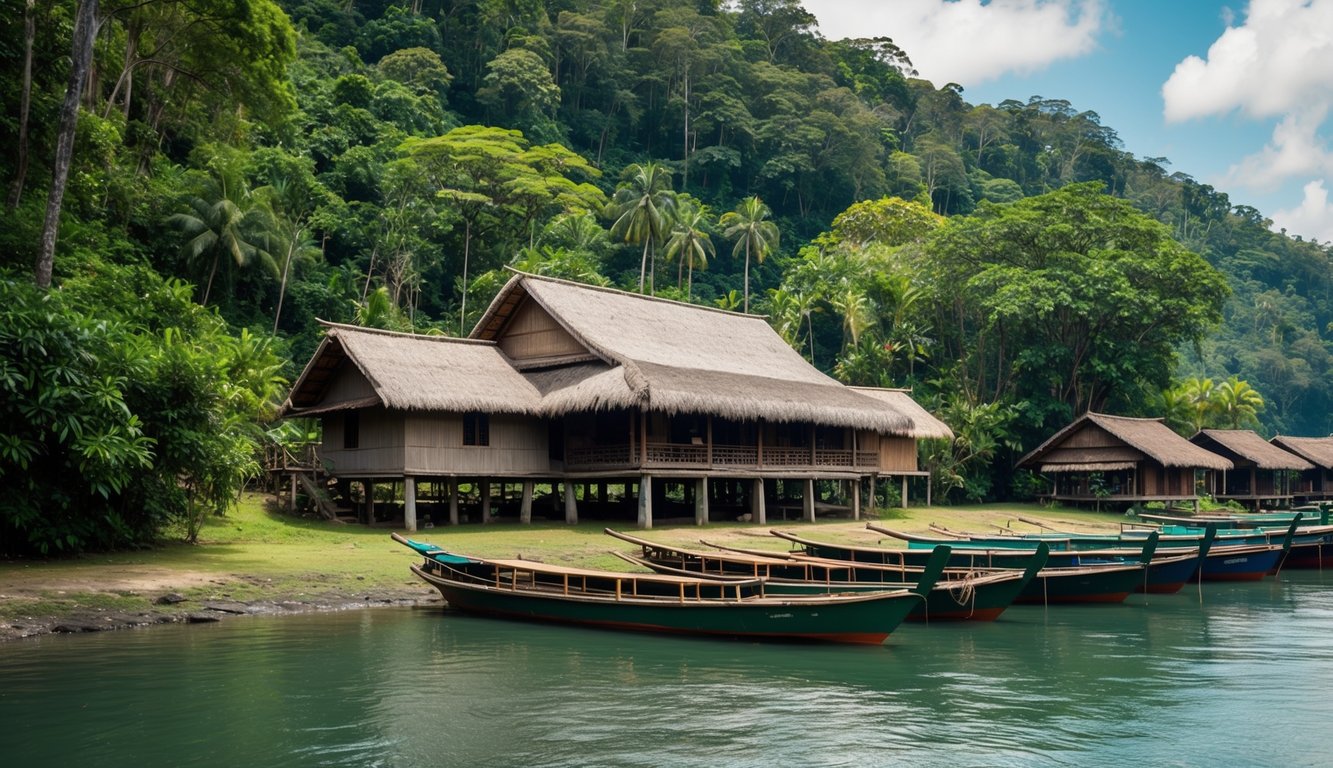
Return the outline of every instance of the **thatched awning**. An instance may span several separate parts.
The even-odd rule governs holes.
[[[862,387],[850,387],[854,392],[887,404],[908,416],[914,424],[910,437],[917,438],[952,439],[954,435],[948,425],[931,414],[911,397],[910,390],[902,389]]]
[[[1311,463],[1296,455],[1270,443],[1251,430],[1228,429],[1203,429],[1191,438],[1191,442],[1211,450],[1251,463],[1259,469],[1270,470],[1288,470],[1299,471],[1314,468]]]
[[[1089,412],[1076,419],[1019,460],[1018,466],[1039,466],[1046,463],[1049,454],[1065,447],[1066,441],[1077,442],[1074,438],[1090,426],[1100,429],[1116,441],[1134,449],[1163,467],[1194,468],[1214,470],[1231,470],[1234,465],[1230,460],[1197,446],[1174,432],[1159,419],[1131,418]]]
[[[1333,437],[1303,437],[1277,436],[1272,439],[1272,444],[1297,455],[1308,461],[1313,465],[1327,469],[1333,469]]]
[[[1042,464],[1038,470],[1042,473],[1061,473],[1094,472],[1133,470],[1137,465],[1133,462],[1104,462],[1100,463],[1074,464]]]

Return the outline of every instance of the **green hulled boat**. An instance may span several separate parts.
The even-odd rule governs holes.
[[[631,561],[662,573],[720,578],[763,578],[769,593],[810,594],[849,591],[870,591],[888,588],[910,588],[926,598],[908,616],[909,620],[925,621],[994,620],[1011,604],[1045,563],[1044,548],[1040,556],[1030,556],[1027,570],[974,569],[946,570],[931,588],[922,588],[926,564],[872,565],[793,555],[789,553],[740,549],[709,543],[716,551],[692,550],[662,544],[606,528],[606,534],[640,547],[642,554]]]
[[[491,559],[463,556],[392,533],[393,538],[423,556],[423,563],[410,570],[439,591],[451,608],[464,612],[506,618],[560,623],[590,627],[709,636],[870,644],[881,644],[923,598],[916,592],[902,588],[855,594],[795,595],[768,595],[763,579],[715,580],[641,573],[626,573],[565,567],[522,560]],[[944,547],[921,581],[932,586],[943,570],[948,554]]]

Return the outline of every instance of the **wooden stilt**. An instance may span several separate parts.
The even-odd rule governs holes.
[[[485,524],[490,522],[491,510],[491,487],[489,481],[484,481],[479,484],[480,488],[481,522]]]
[[[901,479],[901,489],[900,506],[905,509],[908,505],[908,477],[904,475]]]
[[[373,481],[368,479],[363,481],[364,501],[364,522],[369,525],[374,523],[374,485]]]
[[[638,517],[637,524],[639,529],[652,529],[652,477],[646,474],[641,476],[638,491]]]
[[[851,481],[851,501],[853,520],[860,520],[861,514],[861,484],[859,479]]]
[[[872,513],[877,509],[877,475],[872,474],[869,478],[869,508]]]
[[[456,477],[449,480],[449,524],[453,526],[459,525],[459,503],[458,480]]]
[[[766,513],[765,490],[764,480],[761,478],[754,478],[752,482],[752,492],[750,502],[751,516],[751,520],[760,525],[766,525]]]
[[[567,481],[563,482],[564,494],[565,520],[566,524],[577,524],[578,520],[578,515],[574,483]]]
[[[803,516],[806,522],[814,523],[816,519],[815,510],[815,482],[811,477],[804,480],[803,505]]]
[[[534,488],[534,482],[529,480],[523,482],[520,509],[520,523],[527,524],[531,523]]]
[[[407,531],[417,531],[416,487],[416,481],[414,477],[404,476],[404,526]]]
[[[707,525],[709,521],[709,485],[707,477],[701,477],[696,480],[695,491],[695,519],[696,525],[701,526]]]

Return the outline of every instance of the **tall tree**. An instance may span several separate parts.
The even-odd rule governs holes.
[[[56,152],[52,169],[52,180],[35,268],[35,283],[42,288],[50,287],[54,255],[61,211],[72,158],[81,96],[91,62],[94,44],[100,24],[98,13],[98,0],[79,0],[73,29],[70,76],[60,113]]]
[[[707,206],[688,199],[682,199],[678,205],[676,219],[666,246],[665,254],[668,260],[675,259],[678,263],[678,289],[681,281],[681,269],[688,266],[687,298],[692,298],[692,274],[696,265],[703,270],[707,267],[708,259],[716,254],[708,231],[709,219]]]
[[[648,270],[650,253],[653,257],[653,272],[655,277],[655,246],[662,241],[669,229],[674,216],[675,195],[672,190],[670,170],[661,164],[651,161],[643,164],[632,164],[625,169],[620,183],[607,210],[610,217],[614,219],[611,229],[612,237],[625,243],[641,243],[643,247],[639,285],[639,291],[643,294]]]
[[[750,263],[752,258],[759,264],[778,246],[779,234],[776,224],[769,220],[772,212],[756,195],[742,200],[734,210],[723,215],[719,223],[724,229],[724,237],[735,242],[732,255],[737,258],[743,253],[745,259],[744,274],[744,311],[748,313]]]

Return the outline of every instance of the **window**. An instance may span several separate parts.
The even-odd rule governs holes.
[[[355,449],[359,447],[359,411],[348,411],[344,413],[343,428],[343,449]]]
[[[488,414],[478,413],[466,413],[463,418],[463,444],[469,446],[489,446],[489,421]]]

